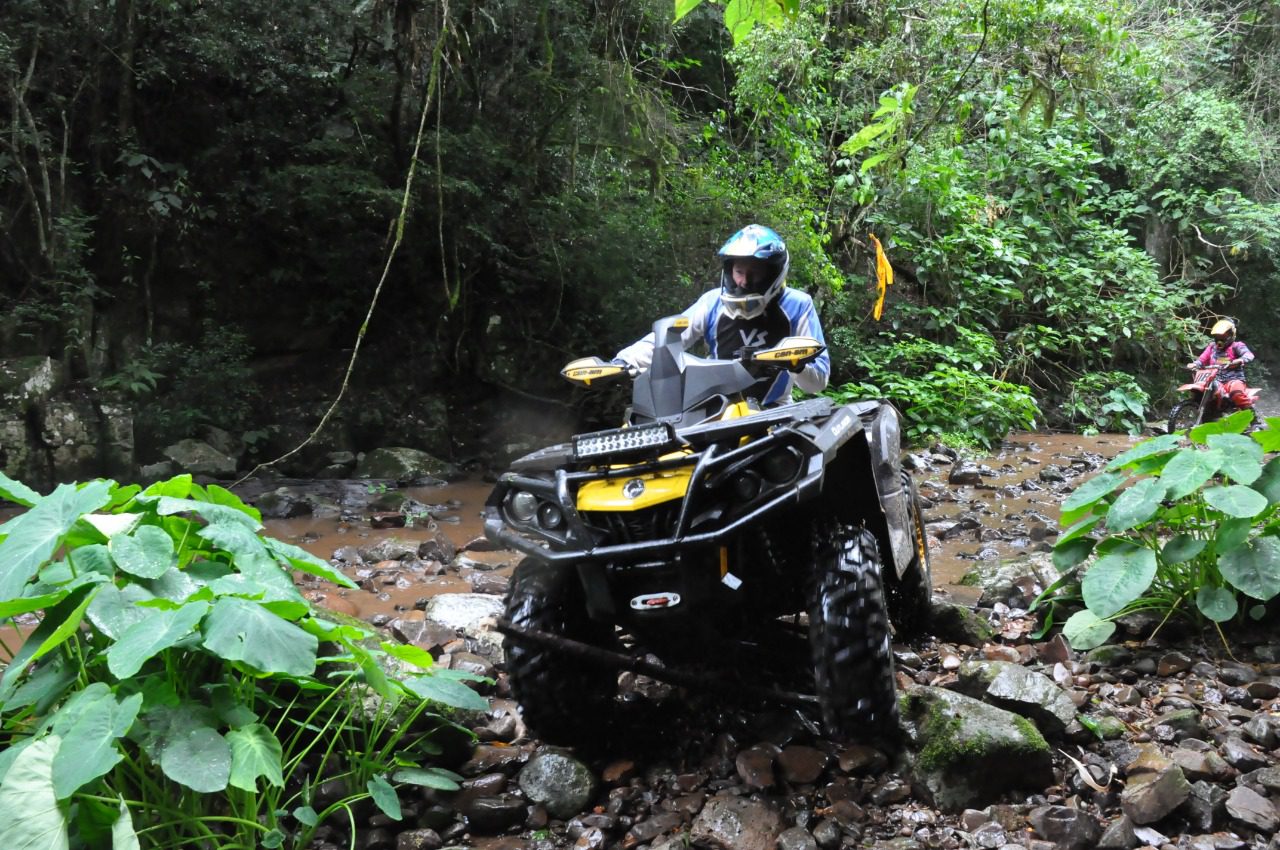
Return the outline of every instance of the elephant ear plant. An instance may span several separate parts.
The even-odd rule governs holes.
[[[28,635],[0,647],[10,661],[0,677],[0,817],[0,846],[7,850],[164,847],[248,848],[307,847],[318,826],[334,815],[353,827],[352,804],[370,798],[389,818],[401,819],[396,784],[456,789],[457,775],[429,764],[442,735],[461,731],[443,713],[485,709],[488,703],[461,681],[476,676],[434,668],[428,652],[382,640],[358,622],[329,620],[296,591],[290,571],[302,571],[350,588],[350,580],[298,547],[262,536],[260,515],[223,487],[197,485],[186,475],[142,489],[105,480],[61,485],[46,497],[0,474],[0,496],[28,508],[0,526],[0,621],[36,611],[40,622]],[[318,801],[314,791],[322,781],[343,791]],[[389,676],[389,667],[413,672]]]
[[[1264,615],[1264,603],[1280,592],[1280,457],[1264,462],[1264,453],[1280,449],[1280,419],[1267,419],[1268,429],[1245,435],[1252,413],[1243,411],[1190,430],[1189,435],[1171,434],[1144,441],[1112,460],[1102,472],[1082,484],[1062,505],[1061,523],[1066,528],[1055,545],[1053,559],[1063,576],[1036,602],[1055,604],[1081,596],[1085,607],[1065,621],[1063,633],[1076,650],[1104,644],[1116,630],[1115,619],[1142,609],[1167,618],[1176,614],[1202,625]]]

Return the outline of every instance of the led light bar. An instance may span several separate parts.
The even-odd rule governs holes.
[[[673,441],[670,427],[665,424],[650,425],[610,430],[575,436],[573,440],[575,458],[580,459],[633,451],[643,449],[664,446]]]

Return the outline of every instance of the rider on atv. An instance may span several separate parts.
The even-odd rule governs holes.
[[[1243,365],[1254,360],[1254,355],[1244,343],[1235,339],[1236,327],[1233,321],[1224,318],[1218,321],[1210,331],[1213,341],[1208,345],[1197,359],[1187,364],[1188,369],[1204,368],[1213,364],[1219,365],[1218,378],[1224,390],[1239,409],[1251,409],[1254,405],[1253,398],[1248,394]]]
[[[731,236],[718,252],[722,265],[720,288],[709,290],[681,314],[690,320],[681,337],[686,350],[699,341],[705,341],[711,358],[741,357],[744,351],[772,347],[788,336],[808,336],[826,344],[811,296],[786,286],[785,281],[789,266],[789,255],[783,239],[772,229],[753,223]],[[770,371],[761,373],[761,381],[749,394],[765,405],[789,400],[793,383],[805,392],[817,393],[826,388],[830,371],[830,356],[824,351],[815,361],[795,367],[795,373]],[[655,340],[652,332],[616,354],[615,360],[637,371],[645,371],[651,363]]]

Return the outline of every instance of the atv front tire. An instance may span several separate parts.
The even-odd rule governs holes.
[[[932,582],[927,539],[920,507],[916,484],[909,472],[903,471],[904,491],[909,501],[913,554],[905,571],[899,576],[890,571],[885,577],[885,593],[895,633],[899,640],[907,640],[920,636],[925,630],[929,621],[932,602]]]
[[[1192,398],[1180,402],[1171,409],[1167,427],[1167,433],[1171,434],[1183,432],[1198,424],[1200,403]]]
[[[612,719],[618,676],[616,670],[508,633],[503,641],[509,683],[528,729],[549,742],[570,745],[596,743]],[[588,619],[585,598],[576,570],[527,557],[515,568],[506,599],[505,618],[516,628],[541,632],[608,649],[617,648],[612,628]]]
[[[898,714],[890,639],[890,627],[883,590],[880,558],[874,536],[866,530],[841,527],[818,545],[817,572],[809,608],[809,635],[817,694],[825,730],[835,739],[895,736],[898,732]]]

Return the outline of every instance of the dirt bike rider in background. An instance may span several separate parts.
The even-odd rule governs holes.
[[[705,341],[711,358],[740,358],[745,352],[776,345],[788,336],[808,336],[826,344],[811,296],[785,285],[790,259],[784,240],[770,228],[751,223],[730,237],[717,253],[722,263],[720,288],[707,291],[681,314],[690,320],[681,338],[686,350],[699,341]],[[793,384],[805,392],[818,393],[827,386],[830,370],[830,356],[824,351],[817,359],[790,372],[760,372],[760,381],[747,393],[765,406],[790,400]],[[651,364],[655,338],[651,333],[619,351],[613,360],[641,373]]]
[[[1187,364],[1188,369],[1204,368],[1212,364],[1220,365],[1217,377],[1225,392],[1239,409],[1252,409],[1255,401],[1248,395],[1243,365],[1254,360],[1254,355],[1244,343],[1235,339],[1236,327],[1233,321],[1224,318],[1215,323],[1210,332],[1213,339],[1197,359]]]

